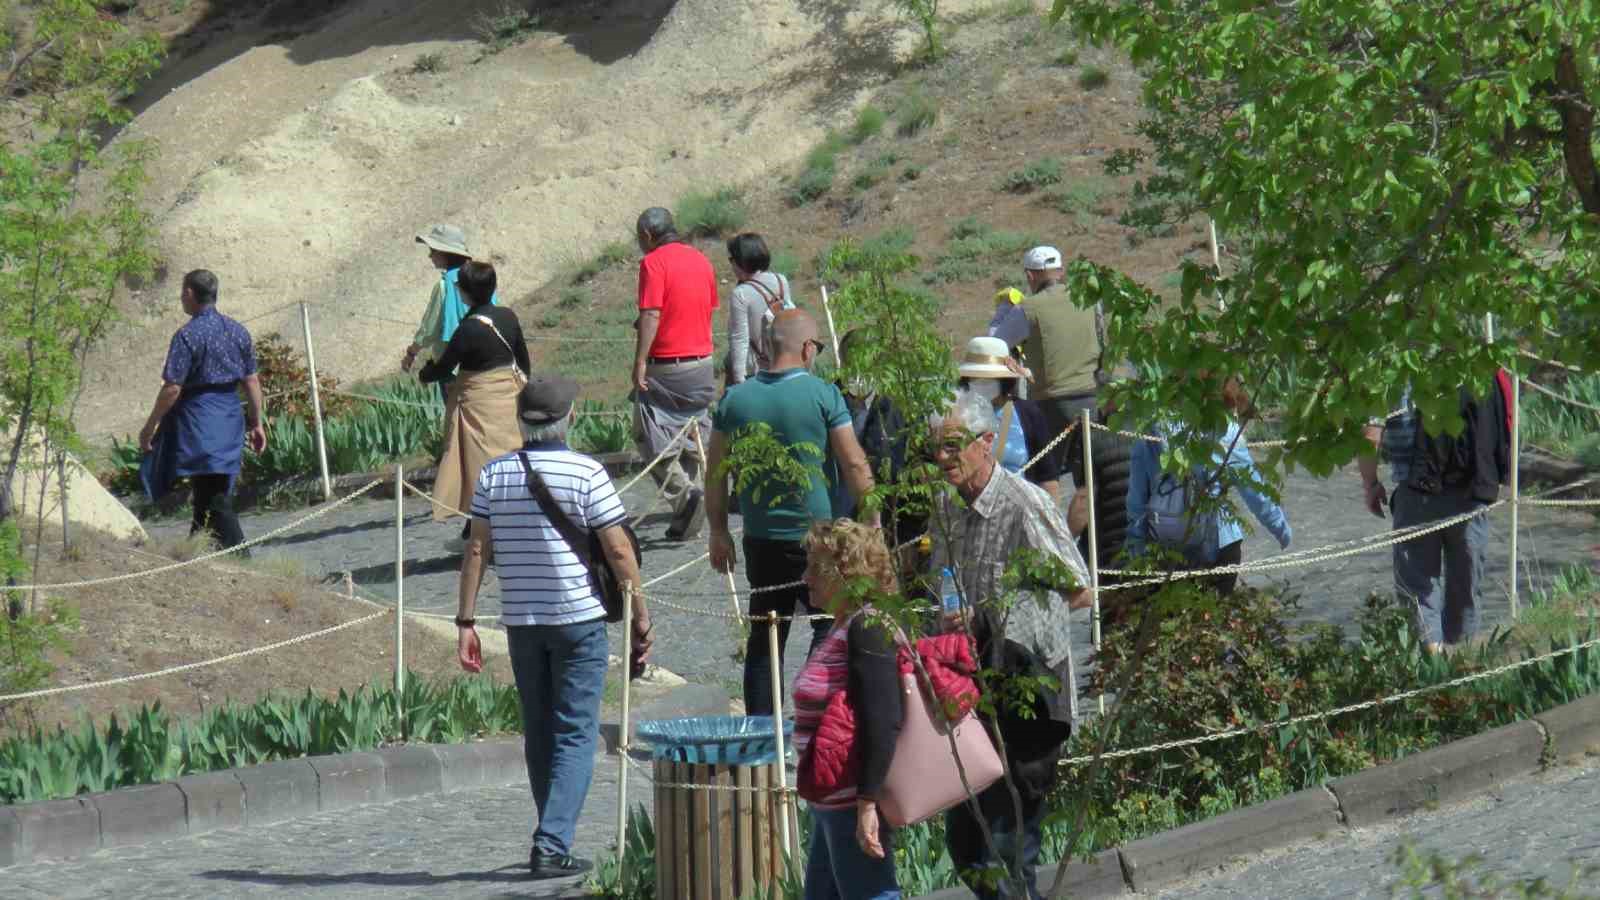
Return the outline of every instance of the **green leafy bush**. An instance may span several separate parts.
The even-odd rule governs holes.
[[[997,266],[1015,262],[1008,257],[1016,257],[1039,242],[1035,236],[1018,232],[996,230],[973,217],[968,217],[955,223],[950,233],[951,238],[935,261],[934,266],[922,275],[925,284],[939,284],[974,281],[986,278]]]
[[[408,377],[398,377],[360,391],[367,399],[343,400],[359,406],[325,420],[324,428],[330,472],[334,474],[374,472],[393,462],[421,456],[435,458],[442,449],[444,405],[435,385],[423,385]],[[283,416],[269,419],[267,446],[262,454],[245,454],[243,475],[251,481],[270,481],[301,476],[318,470],[314,425],[301,417]]]
[[[837,169],[837,156],[849,143],[847,138],[835,131],[829,131],[821,142],[808,153],[801,172],[790,185],[788,200],[792,206],[801,206],[825,195],[831,188]]]
[[[249,706],[223,705],[187,722],[173,719],[158,702],[129,714],[125,724],[114,715],[102,730],[87,720],[75,730],[36,731],[0,742],[0,803],[33,802],[174,779],[182,775],[307,756],[368,750],[393,741],[461,742],[476,736],[521,732],[520,704],[515,689],[479,676],[430,681],[409,673],[405,687],[402,717],[392,687],[375,685],[329,698],[308,693],[298,698],[269,697]]]
[[[1038,189],[1059,183],[1062,178],[1062,163],[1057,157],[1044,157],[1019,170],[1008,173],[1001,181],[1000,188],[1005,191],[1013,193],[1028,193]]]
[[[633,445],[631,434],[631,419],[622,415],[593,415],[597,413],[615,413],[630,408],[625,404],[608,404],[597,401],[581,401],[578,407],[579,417],[575,423],[569,436],[569,442],[573,449],[590,454],[612,453],[630,449]]]
[[[1060,67],[1071,67],[1077,65],[1079,58],[1079,51],[1073,47],[1068,47],[1061,50],[1051,61],[1052,65]]]
[[[748,211],[740,191],[732,186],[726,186],[709,193],[692,192],[679,200],[675,212],[676,223],[681,233],[692,237],[718,237],[738,230],[746,222]]]
[[[1046,192],[1040,200],[1063,214],[1073,214],[1091,211],[1102,215],[1107,214],[1111,211],[1103,202],[1106,197],[1114,193],[1114,185],[1104,178],[1087,178],[1067,183]]]

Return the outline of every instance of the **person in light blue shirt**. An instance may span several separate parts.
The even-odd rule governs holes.
[[[1202,520],[1186,523],[1187,539],[1182,547],[1158,539],[1157,508],[1170,505],[1161,503],[1172,491],[1186,490],[1179,479],[1163,471],[1161,460],[1169,438],[1182,432],[1182,423],[1165,423],[1154,428],[1152,433],[1163,440],[1139,440],[1133,448],[1127,507],[1129,525],[1124,548],[1129,559],[1143,555],[1152,543],[1160,543],[1183,554],[1187,568],[1202,568],[1237,565],[1242,561],[1243,525],[1225,509],[1205,513]],[[1195,467],[1189,487],[1206,484],[1224,460],[1242,476],[1238,491],[1251,512],[1285,550],[1291,545],[1292,529],[1282,508],[1254,486],[1262,483],[1238,425],[1231,420],[1208,465]],[[1220,595],[1230,595],[1238,583],[1236,572],[1207,580]],[[1221,484],[1208,488],[1213,498],[1221,493]]]

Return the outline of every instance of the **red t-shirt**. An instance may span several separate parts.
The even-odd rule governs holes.
[[[652,357],[684,357],[709,356],[713,351],[712,324],[714,311],[719,304],[715,271],[707,257],[688,243],[673,242],[652,250],[640,263],[638,306],[640,310],[660,309],[659,328],[648,355]]]

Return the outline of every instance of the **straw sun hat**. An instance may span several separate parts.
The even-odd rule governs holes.
[[[959,377],[971,379],[1015,379],[1019,376],[1006,365],[1009,354],[1005,343],[1001,338],[983,336],[972,338],[968,343],[958,369]]]

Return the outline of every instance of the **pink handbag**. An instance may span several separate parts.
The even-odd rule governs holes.
[[[975,795],[997,782],[1003,775],[1002,764],[993,742],[974,711],[969,711],[951,727],[936,703],[931,708],[914,672],[901,675],[904,712],[891,764],[878,798],[878,809],[884,821],[892,827],[905,827],[930,818],[968,799],[948,736],[953,730],[957,749],[969,783]]]

